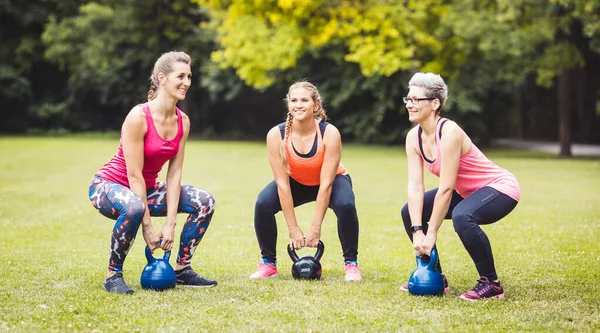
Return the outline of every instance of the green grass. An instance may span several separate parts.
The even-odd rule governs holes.
[[[402,147],[345,146],[343,161],[352,174],[360,222],[359,260],[365,281],[349,285],[343,281],[343,263],[332,211],[327,212],[321,237],[325,244],[323,280],[312,282],[293,280],[290,272],[291,262],[286,254],[287,230],[280,213],[278,246],[280,277],[265,281],[249,281],[248,276],[254,271],[260,255],[253,227],[253,208],[256,195],[272,177],[263,143],[189,141],[183,181],[211,191],[217,199],[217,210],[210,228],[195,255],[193,265],[198,272],[219,282],[216,288],[199,290],[179,288],[161,293],[140,289],[139,278],[145,262],[141,232],[126,261],[125,279],[136,292],[130,296],[111,295],[102,289],[108,254],[109,238],[113,223],[95,211],[87,198],[88,184],[96,171],[116,152],[117,137],[40,138],[0,137],[0,332],[223,332],[295,332],[550,331],[600,331],[600,160],[557,160],[548,155],[511,150],[485,151],[494,161],[516,173],[522,188],[522,200],[513,213],[498,223],[484,227],[493,245],[498,273],[505,286],[506,300],[471,303],[459,300],[458,295],[474,286],[478,274],[448,220],[442,225],[437,246],[452,290],[445,297],[414,297],[398,290],[416,266],[411,246],[402,228],[400,209],[406,199],[406,163]],[[302,228],[307,228],[315,204],[308,204],[297,209]],[[436,178],[427,175],[427,188],[436,186]],[[162,226],[164,219],[154,218],[154,223]],[[178,231],[185,216],[179,215]],[[314,251],[300,250],[300,255]]]

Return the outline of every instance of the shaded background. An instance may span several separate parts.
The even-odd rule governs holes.
[[[119,0],[91,1],[59,0],[0,0],[0,132],[26,134],[118,131],[128,110],[145,100],[149,86],[148,77],[159,54],[173,50],[185,51],[193,57],[193,85],[180,106],[191,118],[193,136],[205,138],[263,140],[269,128],[285,119],[284,97],[290,84],[304,78],[318,85],[331,121],[341,130],[345,142],[400,144],[410,126],[402,100],[410,77],[419,70],[440,73],[449,85],[450,97],[443,113],[459,122],[481,146],[499,137],[560,141],[560,156],[571,156],[571,143],[600,143],[600,2],[596,0],[535,0],[497,1],[453,0],[394,1],[306,0]]]

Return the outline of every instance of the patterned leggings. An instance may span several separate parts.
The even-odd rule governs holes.
[[[122,271],[125,259],[134,241],[146,209],[141,198],[130,189],[120,184],[108,181],[96,175],[91,182],[89,189],[89,197],[92,204],[101,214],[116,221],[112,233],[109,266],[109,271],[116,272]],[[180,236],[180,245],[176,263],[185,266],[190,264],[194,252],[209,225],[215,209],[215,198],[209,193],[189,185],[181,185],[178,213],[189,213]],[[155,187],[147,190],[147,199],[148,207],[151,216],[166,216],[167,212],[166,191],[166,182],[157,182]]]

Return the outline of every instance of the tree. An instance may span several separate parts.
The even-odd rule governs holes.
[[[69,75],[68,88],[68,100],[74,110],[79,116],[81,129],[94,129],[120,125],[125,113],[136,104],[145,100],[149,86],[148,79],[155,61],[161,53],[173,50],[184,50],[192,56],[194,69],[200,69],[209,52],[212,39],[205,38],[198,26],[207,18],[201,9],[186,0],[177,0],[166,2],[161,0],[147,1],[135,0],[129,1],[105,0],[107,1],[90,2],[80,6],[77,14],[70,17],[62,18],[51,16],[41,38],[46,46],[45,58],[56,64]],[[199,85],[193,85],[189,95],[201,94]],[[189,98],[180,107],[188,112]],[[191,113],[190,117],[193,121],[202,115]]]

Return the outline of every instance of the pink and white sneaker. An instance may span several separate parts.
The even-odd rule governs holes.
[[[481,276],[476,285],[473,289],[465,293],[460,296],[461,299],[473,302],[477,301],[481,299],[504,299],[504,294],[503,287],[500,281],[496,282],[489,281],[487,277]]]
[[[258,270],[250,276],[250,279],[254,280],[258,280],[267,278],[272,277],[276,277],[278,274],[277,268],[275,264],[263,261],[261,261],[258,266]]]
[[[362,278],[358,264],[354,261],[348,261],[345,266],[345,281],[348,282],[357,282],[362,280]]]

